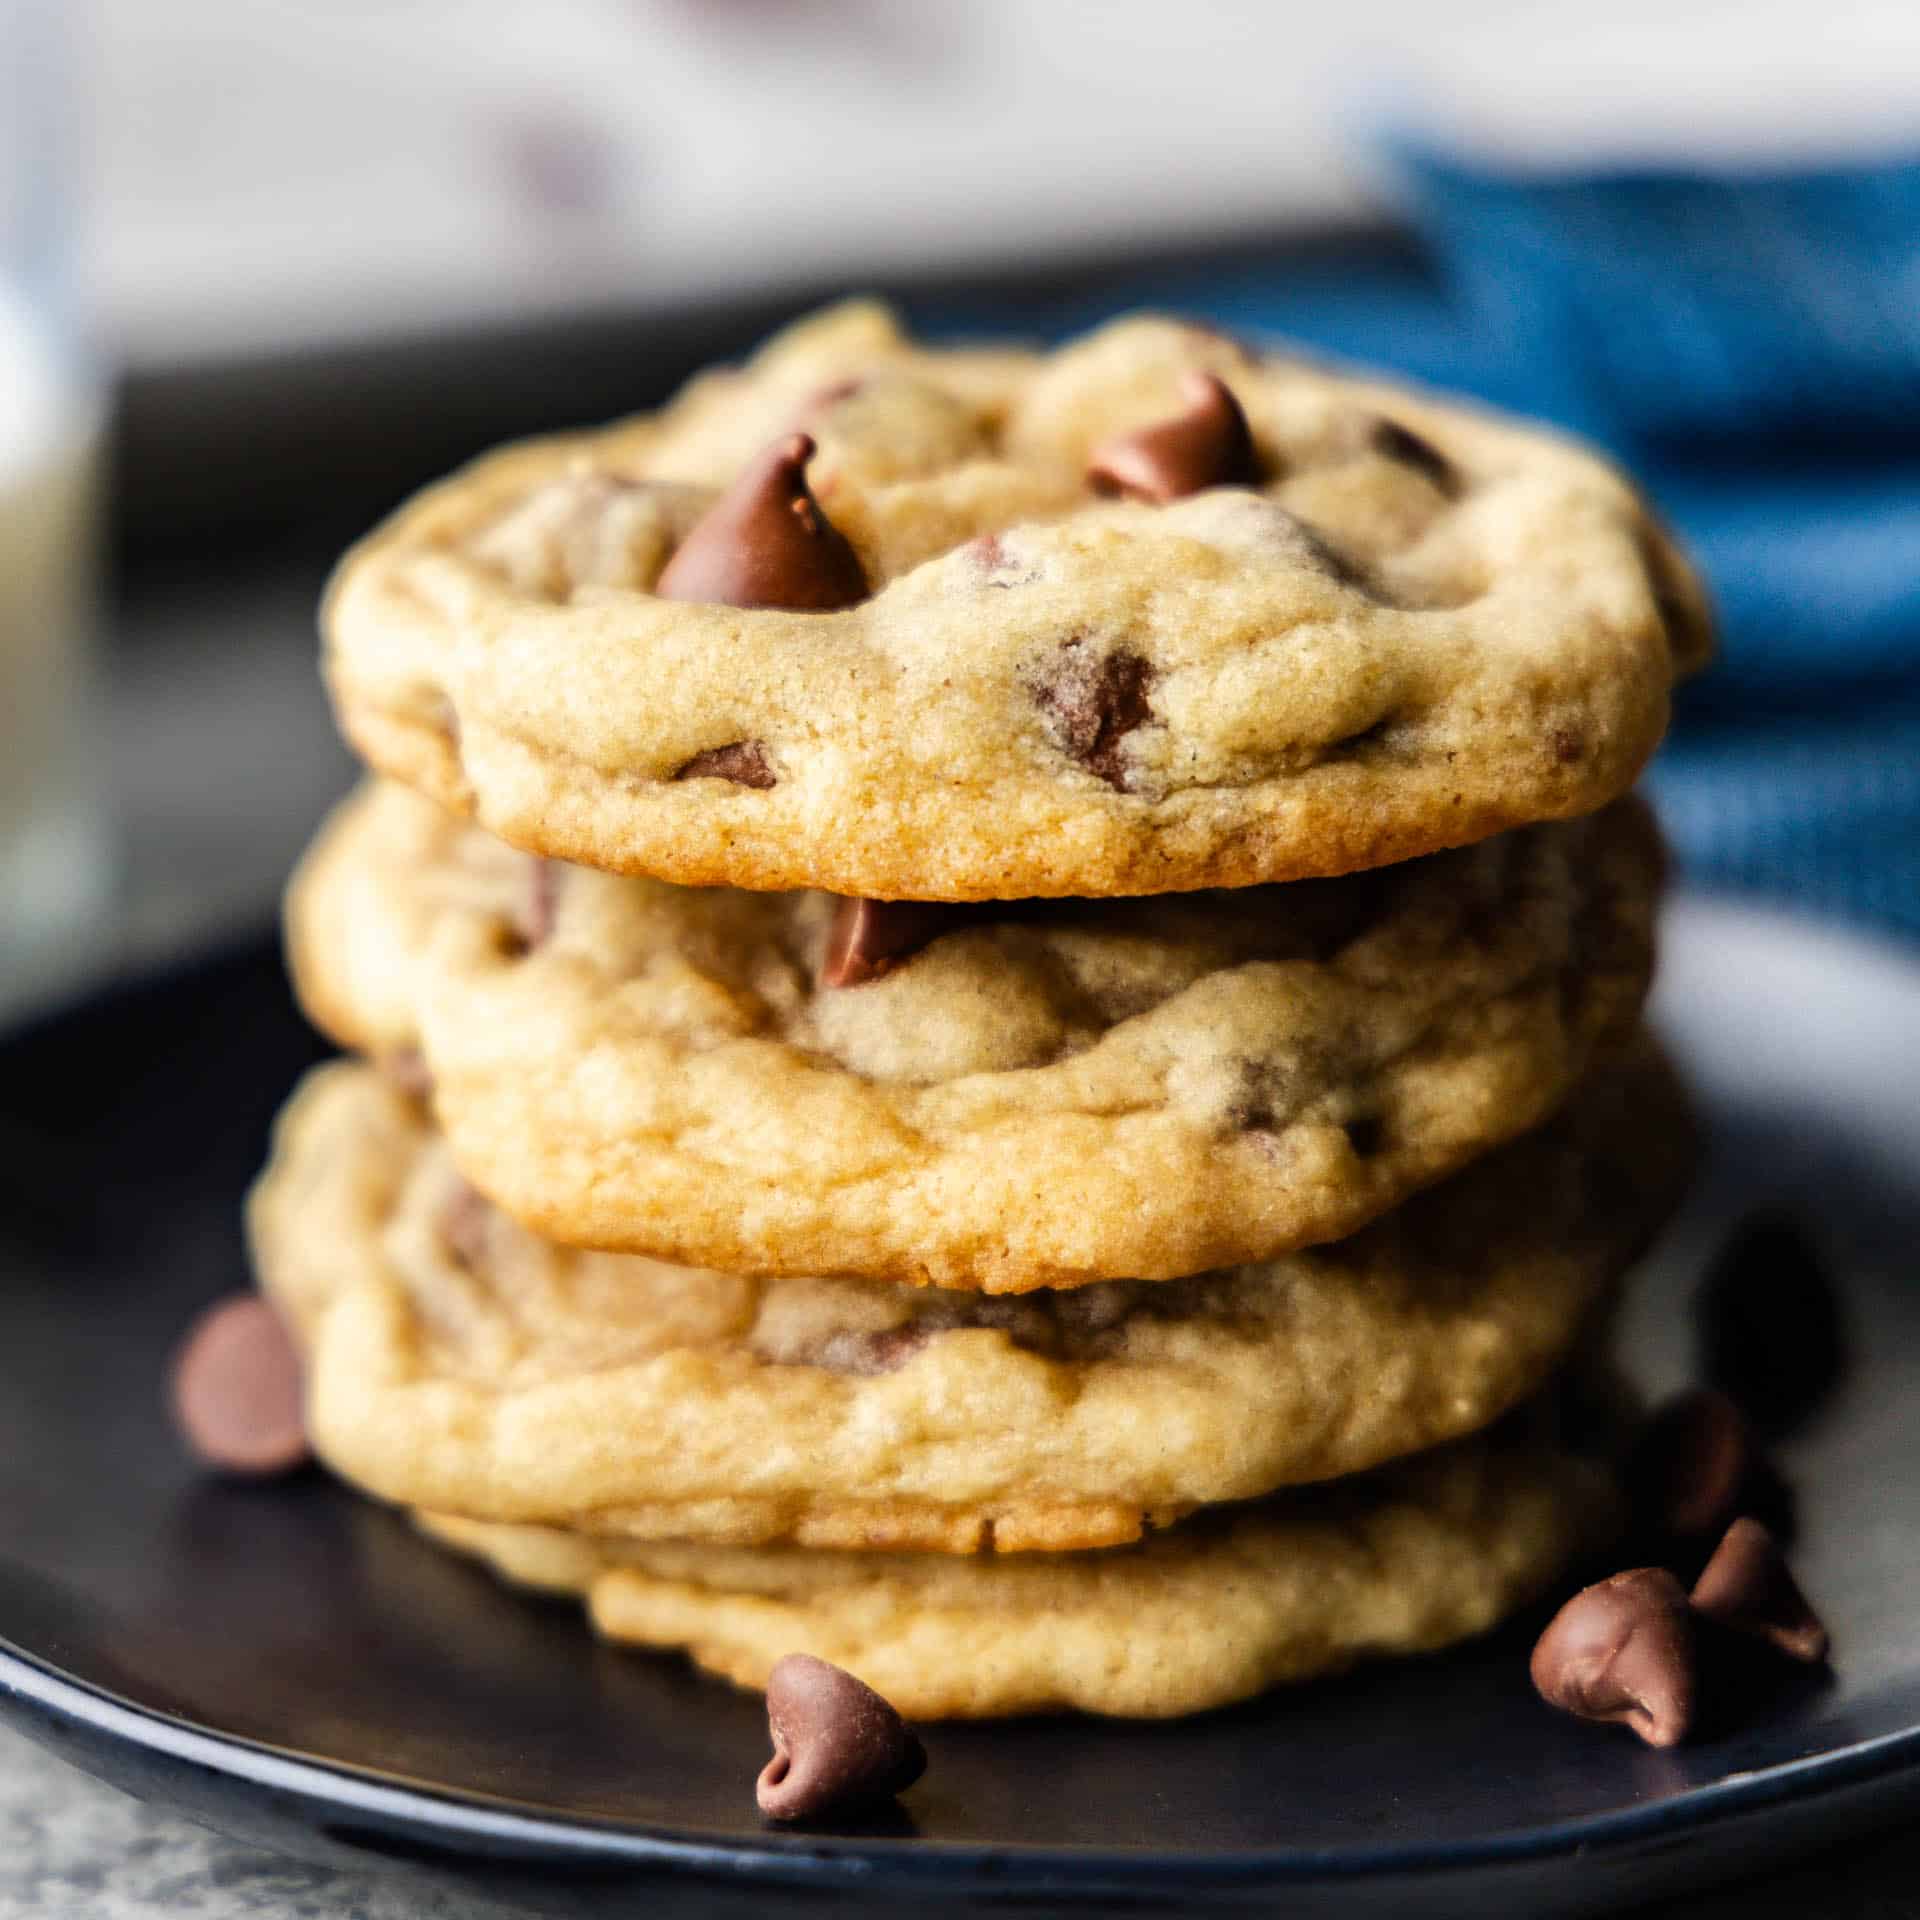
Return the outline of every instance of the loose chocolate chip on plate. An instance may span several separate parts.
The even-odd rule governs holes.
[[[1127,735],[1153,718],[1148,695],[1154,676],[1150,661],[1125,647],[1099,654],[1082,636],[1064,642],[1054,663],[1033,681],[1033,694],[1054,744],[1111,786],[1126,792],[1133,774],[1122,748]]]
[[[822,986],[835,988],[861,985],[883,976],[964,917],[964,909],[939,903],[841,898],[830,927],[820,977]]]
[[[201,1461],[224,1472],[251,1477],[278,1477],[304,1464],[311,1456],[305,1428],[302,1371],[296,1350],[274,1307],[256,1295],[234,1293],[202,1312],[173,1355],[170,1387],[171,1406],[182,1437]]]
[[[1684,1739],[1692,1723],[1696,1689],[1694,1636],[1686,1596],[1673,1574],[1657,1568],[1641,1568],[1619,1573],[1580,1592],[1561,1608],[1534,1646],[1530,1670],[1534,1686],[1546,1702],[1587,1721],[1626,1725],[1651,1747],[1670,1747]]]
[[[1830,1391],[1844,1366],[1845,1337],[1838,1296],[1804,1227],[1788,1215],[1765,1212],[1740,1223],[1713,1262],[1696,1298],[1702,1376],[1736,1400],[1760,1432],[1776,1439],[1814,1409]]]
[[[811,435],[796,433],[783,437],[754,460],[691,531],[662,572],[653,591],[661,598],[753,608],[829,611],[850,607],[868,596],[866,577],[852,546],[824,515],[808,484],[805,470],[816,449]]]
[[[771,766],[763,743],[756,740],[744,740],[701,751],[678,768],[672,777],[675,781],[703,778],[717,778],[758,790],[769,790],[777,786],[777,778]]]
[[[1087,470],[1088,483],[1098,492],[1161,504],[1215,486],[1256,484],[1260,472],[1246,416],[1230,389],[1215,374],[1193,373],[1183,383],[1184,411],[1146,427],[1107,441],[1093,452]]]
[[[1828,1656],[1829,1633],[1798,1586],[1773,1535],[1760,1522],[1744,1516],[1733,1522],[1692,1589],[1691,1604],[1696,1612],[1720,1624],[1758,1638],[1793,1659],[1816,1665]]]
[[[1634,1447],[1625,1472],[1629,1495],[1636,1517],[1665,1534],[1683,1539],[1716,1536],[1739,1514],[1758,1510],[1778,1515],[1785,1503],[1784,1489],[1766,1461],[1746,1419],[1728,1395],[1704,1387],[1683,1393],[1660,1407],[1648,1421]]]
[[[776,1663],[767,1683],[767,1707],[774,1754],[759,1776],[755,1795],[762,1812],[778,1820],[798,1820],[851,1809],[897,1795],[921,1777],[927,1762],[922,1743],[889,1702],[851,1674],[811,1655],[789,1654]]]

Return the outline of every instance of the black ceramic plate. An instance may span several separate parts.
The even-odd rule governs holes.
[[[193,1308],[244,1279],[236,1207],[278,1098],[313,1054],[265,946],[85,1008],[0,1047],[0,1705],[77,1764],[243,1835],[326,1858],[378,1854],[555,1912],[758,1911],[787,1898],[1195,1905],[1210,1900],[1303,1913],[1584,1910],[1739,1871],[1920,1800],[1920,1073],[1920,968],[1862,943],[1762,916],[1691,904],[1676,911],[1662,1015],[1705,1091],[1716,1154],[1691,1211],[1650,1266],[1624,1334],[1633,1370],[1655,1391],[1685,1379],[1693,1363],[1688,1297],[1728,1221],[1758,1204],[1794,1206],[1810,1221],[1840,1284],[1849,1365],[1782,1448],[1801,1498],[1800,1567],[1836,1631],[1833,1678],[1795,1682],[1744,1727],[1671,1754],[1559,1718],[1534,1701],[1524,1674],[1529,1622],[1476,1646],[1165,1727],[1060,1720],[931,1730],[929,1774],[895,1818],[864,1829],[786,1835],[761,1826],[749,1790],[765,1744],[761,1704],[663,1659],[597,1647],[572,1608],[518,1598],[318,1476],[268,1490],[213,1484],[193,1474],[171,1440],[159,1402],[164,1354]]]

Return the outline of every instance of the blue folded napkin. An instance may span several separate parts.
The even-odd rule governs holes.
[[[1662,170],[1512,174],[1475,166],[1427,146],[1405,142],[1394,153],[1415,213],[1457,298],[1479,327],[1504,336],[1542,380],[1616,437],[1641,445],[1722,440],[1759,446],[1861,436],[1878,447],[1897,437],[1920,444],[1920,164],[1908,160],[1749,175]]]
[[[1920,935],[1920,161],[1736,177],[1664,171],[1520,176],[1405,144],[1393,151],[1430,267],[1330,263],[1219,275],[1172,273],[1049,310],[1048,330],[1069,332],[1129,306],[1171,306],[1248,334],[1280,336],[1555,420],[1608,446],[1643,480],[1703,569],[1720,609],[1722,662],[1686,694],[1652,781],[1686,872],[1696,881],[1750,890]]]

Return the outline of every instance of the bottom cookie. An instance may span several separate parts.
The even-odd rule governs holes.
[[[1226,1705],[1273,1687],[1338,1671],[1366,1658],[1429,1651],[1481,1633],[1542,1592],[1578,1553],[1603,1541],[1617,1517],[1611,1483],[1598,1467],[1533,1440],[1474,1439],[1352,1481],[1213,1512],[1124,1548],[1046,1555],[965,1557],[610,1541],[556,1529],[494,1525],[422,1513],[422,1528],[525,1586],[583,1595],[598,1631],[611,1640],[686,1652],[704,1669],[756,1688],[785,1653],[808,1652],[852,1671],[912,1719],[984,1718],[1067,1709],[1121,1717],[1166,1718]]]

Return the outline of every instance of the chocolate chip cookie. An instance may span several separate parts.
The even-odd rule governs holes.
[[[985,909],[850,908],[827,895],[696,889],[529,860],[389,782],[348,803],[294,879],[288,920],[296,981],[312,1017],[349,1047],[394,1057],[418,1048],[455,1161],[490,1197],[549,1238],[756,1274],[833,1273],[1006,1292],[1116,1278],[1160,1280],[1255,1259],[1341,1235],[1555,1110],[1601,1047],[1630,1033],[1648,984],[1660,854],[1649,818],[1636,801],[1379,872],[1282,888]]]
[[[1010,1299],[835,1278],[755,1280],[539,1241],[477,1196],[456,1171],[421,1106],[364,1065],[324,1068],[291,1103],[251,1212],[261,1281],[308,1353],[308,1418],[317,1448],[337,1470],[385,1499],[488,1520],[544,1523],[632,1537],[959,1552],[1075,1549],[1124,1542],[1195,1507],[1358,1471],[1482,1427],[1538,1388],[1574,1347],[1612,1283],[1661,1218],[1688,1164],[1685,1115],[1664,1066],[1647,1053],[1599,1075],[1549,1128],[1492,1154],[1346,1242],[1282,1260],[1154,1284],[1113,1282]]]
[[[853,1672],[911,1719],[981,1718],[1067,1709],[1147,1719],[1197,1712],[1383,1656],[1423,1652],[1481,1633],[1539,1594],[1577,1553],[1603,1540],[1616,1514],[1606,1476],[1587,1461],[1536,1443],[1477,1440],[1349,1483],[1202,1517],[1118,1550],[1005,1558],[846,1553],[613,1542],[578,1534],[422,1516],[427,1531],[531,1587],[585,1595],[598,1630],[612,1640],[686,1651],[700,1665],[744,1686],[761,1687],[782,1656],[805,1651]]]
[[[918,347],[875,307],[834,309],[776,339],[744,368],[705,375],[660,415],[498,452],[425,493],[348,555],[325,605],[327,675],[345,731],[370,762],[522,847],[580,863],[688,883],[938,901],[1159,893],[1348,873],[1600,807],[1626,790],[1663,733],[1672,685],[1710,651],[1700,587],[1630,485],[1594,454],[1549,434],[1162,318],[1126,319],[1048,355]]]

